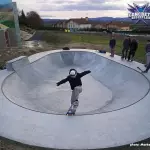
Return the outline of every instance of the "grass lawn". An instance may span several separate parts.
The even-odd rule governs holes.
[[[86,34],[68,33],[55,31],[37,31],[40,32],[40,36],[41,41],[45,41],[49,44],[44,45],[42,49],[41,47],[40,49],[35,47],[30,49],[31,48],[25,48],[21,50],[15,49],[17,50],[0,50],[0,68],[4,68],[3,67],[7,61],[19,56],[24,55],[25,55],[29,56],[38,52],[40,52],[48,50],[60,49],[61,48],[67,46],[71,48],[80,48],[95,49],[99,50],[101,49],[105,50],[109,52],[109,43],[110,35],[103,34]],[[135,56],[135,60],[142,63],[145,63],[145,46],[147,42],[147,38],[145,37],[138,37],[137,39],[139,42],[139,46]],[[117,42],[116,49],[116,53],[117,55],[121,55],[122,48],[122,44],[124,37],[125,36],[120,36],[116,35]]]
[[[107,51],[109,51],[109,45],[108,47],[110,36],[111,35],[107,35],[89,34],[81,34],[71,33],[59,32],[55,32],[47,31],[49,32],[45,32],[44,35],[43,40],[44,40],[50,43],[55,43],[56,45],[59,44],[76,43],[86,44],[86,43],[98,45],[103,45],[103,48]],[[145,63],[145,46],[147,42],[147,38],[145,37],[137,37],[136,39],[138,40],[139,44],[138,49],[136,53],[135,60],[140,62]],[[122,41],[123,43],[124,36],[122,36],[116,35],[117,44],[116,49],[116,54],[119,55],[121,54],[122,48]]]

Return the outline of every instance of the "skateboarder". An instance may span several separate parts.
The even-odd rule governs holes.
[[[123,46],[122,55],[122,59],[124,59],[125,58],[126,60],[128,52],[130,47],[131,41],[130,36],[127,36],[123,42]]]
[[[67,82],[67,80],[70,84],[72,90],[71,103],[72,104],[77,101],[78,102],[79,95],[82,91],[82,83],[81,78],[86,75],[92,72],[90,70],[82,72],[83,73],[78,73],[77,70],[73,69],[70,69],[69,74],[66,78],[57,83],[56,82],[57,86],[58,86]]]
[[[131,60],[132,62],[135,55],[135,53],[138,47],[138,41],[137,43],[136,39],[132,39],[130,47],[130,49],[128,57],[128,61],[130,61]]]

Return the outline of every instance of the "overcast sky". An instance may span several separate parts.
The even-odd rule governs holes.
[[[85,16],[92,17],[107,17],[105,16],[114,17],[127,17],[128,15],[128,9],[127,11],[128,5],[126,4],[133,4],[133,2],[140,5],[143,5],[149,1],[143,0],[11,0],[17,2],[17,5],[19,9],[23,9],[26,12],[33,10],[37,11],[43,19],[44,18],[59,18],[63,19],[74,18],[87,17]]]

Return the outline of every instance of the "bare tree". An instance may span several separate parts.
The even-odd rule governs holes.
[[[27,23],[29,27],[36,29],[39,29],[42,25],[43,27],[43,21],[37,12],[33,11],[31,11],[27,13]]]

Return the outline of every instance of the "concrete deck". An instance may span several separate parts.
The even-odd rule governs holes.
[[[6,70],[0,72],[0,82],[1,86],[0,99],[0,121],[1,125],[0,132],[0,136],[23,143],[36,146],[63,149],[93,149],[119,146],[139,141],[150,137],[150,119],[149,114],[150,100],[150,95],[149,91],[150,85],[150,73],[143,75],[137,70],[137,66],[144,68],[142,63],[122,61],[118,55],[113,58],[109,58],[109,53],[104,54],[100,54],[92,50],[73,49],[70,51],[62,51],[62,50],[39,53],[29,57],[30,64],[19,70],[17,69],[15,73],[6,71]],[[73,117],[68,117],[64,115],[70,104],[70,98],[71,92],[68,83],[56,88],[56,82],[67,76],[69,68],[75,68],[80,72],[89,69],[93,72],[82,79],[83,83],[83,91],[80,97],[80,105],[77,111],[77,115]]]

